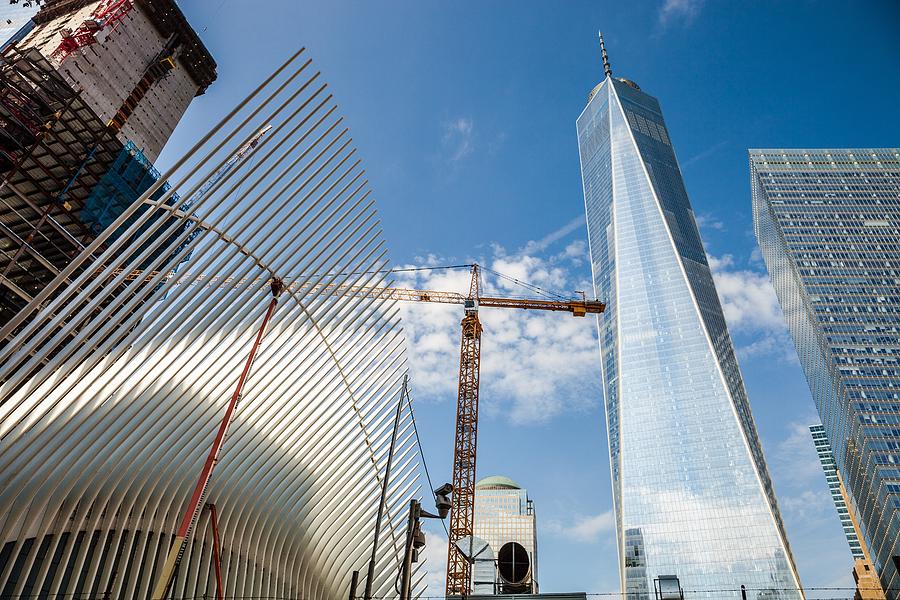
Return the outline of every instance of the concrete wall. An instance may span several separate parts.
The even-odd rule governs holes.
[[[104,122],[108,121],[116,112],[141,78],[145,68],[164,46],[166,41],[136,5],[114,29],[105,28],[97,34],[97,43],[78,49],[58,64],[59,70],[70,84],[83,91],[83,97]],[[120,132],[119,137],[122,141],[131,140],[152,160],[156,159],[199,88],[183,68],[178,68],[165,78],[152,86]],[[60,30],[65,27],[75,29],[94,12],[99,2],[93,2],[75,12],[41,24],[22,41],[21,46],[37,46],[48,59],[61,41]]]

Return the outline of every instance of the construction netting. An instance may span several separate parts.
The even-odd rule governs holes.
[[[94,188],[81,212],[80,217],[94,235],[98,235],[114,222],[132,203],[160,179],[160,173],[133,142],[128,141],[111,167]],[[122,235],[152,207],[146,203],[111,234],[111,240],[116,240]],[[164,216],[163,211],[157,211],[131,238],[136,239],[149,229],[156,228],[159,219],[174,220],[175,216]],[[164,203],[177,211],[187,210],[192,202],[182,200],[176,192]],[[166,181],[147,201],[158,201],[171,189],[171,185]],[[189,225],[187,224],[170,236],[174,239],[178,237]],[[148,261],[159,257],[155,253]],[[191,237],[177,249],[190,242]]]

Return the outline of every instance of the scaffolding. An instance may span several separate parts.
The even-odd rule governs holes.
[[[101,179],[86,200],[80,217],[94,235],[98,235],[112,223],[139,197],[160,179],[160,173],[133,142],[128,141],[111,167]],[[145,203],[111,235],[111,240],[117,240],[129,227],[146,213],[151,207]],[[135,239],[152,227],[156,227],[159,219],[175,220],[170,216],[163,216],[159,210],[146,221],[133,236]],[[190,206],[190,201],[182,201],[176,192],[164,204],[185,212]],[[150,200],[156,201],[163,197],[172,187],[166,182],[150,196]],[[189,227],[191,223],[185,223],[169,237],[173,240]],[[192,235],[175,250],[175,255],[196,236]],[[154,260],[160,256],[155,252],[148,260]],[[186,260],[190,255],[185,255],[181,260]],[[170,270],[175,265],[169,265]]]
[[[106,126],[37,49],[20,50],[13,45],[0,54],[0,199],[0,322],[4,322],[29,302],[35,293],[52,280],[95,236],[79,217],[88,196],[122,151],[122,143],[106,130]]]
[[[36,48],[22,50],[12,46],[0,53],[0,324],[6,324],[61,272],[87,245],[161,176],[133,143],[125,146]],[[111,237],[115,241],[148,207],[143,207]],[[174,218],[168,213],[151,217],[137,235],[160,221]],[[188,206],[174,194],[168,205],[183,210]],[[166,183],[154,198],[160,197],[170,187]]]

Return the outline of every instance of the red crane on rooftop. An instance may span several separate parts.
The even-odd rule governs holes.
[[[76,29],[64,28],[60,31],[62,39],[59,45],[51,54],[51,58],[61,63],[74,51],[97,42],[97,34],[104,29],[109,29],[108,33],[112,31],[133,8],[133,0],[103,0],[94,11],[90,17],[86,19]]]

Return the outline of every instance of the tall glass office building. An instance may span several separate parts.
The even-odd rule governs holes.
[[[892,598],[900,597],[900,474],[900,246],[900,148],[883,149],[801,149],[749,150],[755,232],[789,327],[851,505],[882,584]]]
[[[820,423],[809,427],[817,454],[823,469],[828,487],[852,555],[855,560],[865,558],[862,548],[846,503],[839,474],[835,463],[834,456],[827,438],[824,427]]]
[[[741,584],[747,588],[749,598],[802,598],[798,579],[730,339],[694,217],[659,104],[630,80],[613,78],[607,68],[607,78],[593,89],[577,125],[595,295],[609,302],[599,326],[622,586],[629,600],[653,598],[656,578],[674,574],[693,598],[740,598]]]
[[[498,558],[504,545],[510,542],[515,542],[521,545],[527,554],[527,562],[530,568],[519,592],[538,593],[537,556],[537,542],[535,512],[533,502],[527,495],[527,491],[509,478],[502,476],[491,476],[478,481],[475,488],[474,534],[477,539],[484,540],[490,548],[490,552],[481,555]],[[476,557],[473,567],[474,573],[475,593],[488,595],[506,591],[502,589],[502,580],[494,571],[492,563],[487,569],[480,569],[482,561]]]

